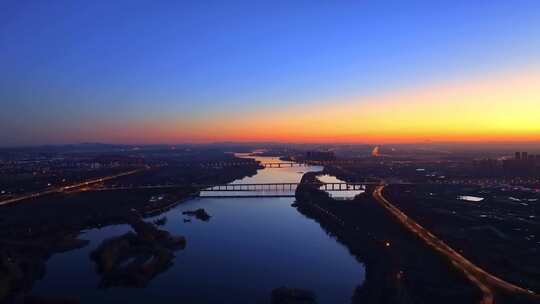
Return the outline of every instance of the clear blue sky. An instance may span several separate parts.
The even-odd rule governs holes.
[[[217,119],[239,108],[254,111],[279,106],[307,104],[334,97],[372,94],[512,69],[538,64],[540,57],[540,1],[241,1],[143,1],[127,0],[105,1],[0,1],[0,146],[95,141],[113,142],[121,140],[122,126],[158,125],[163,121],[176,120],[195,123],[202,119]]]

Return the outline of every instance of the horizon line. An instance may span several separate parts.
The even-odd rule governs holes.
[[[338,141],[334,142],[330,141],[300,141],[296,142],[290,141],[281,141],[277,140],[275,141],[205,141],[203,142],[191,141],[171,143],[134,143],[94,142],[51,143],[45,144],[8,145],[0,145],[0,149],[34,148],[45,147],[61,147],[66,146],[89,145],[120,146],[128,146],[132,147],[139,146],[169,146],[169,147],[182,145],[201,146],[210,145],[229,144],[244,145],[269,144],[292,145],[362,145],[377,146],[400,145],[415,145],[438,144],[482,145],[494,145],[517,144],[540,144],[540,140],[490,140],[482,141],[475,140],[455,141],[449,140],[438,141],[432,140],[408,142],[384,142],[380,143],[372,142],[361,142],[349,141],[351,142]]]

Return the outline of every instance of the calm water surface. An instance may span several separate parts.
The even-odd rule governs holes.
[[[81,237],[92,242],[84,248],[53,256],[49,261],[45,278],[37,283],[33,293],[39,295],[80,297],[82,303],[154,302],[159,303],[269,303],[272,289],[282,286],[312,290],[316,294],[318,303],[349,303],[355,288],[363,283],[365,277],[364,268],[344,247],[323,231],[317,223],[303,216],[291,205],[295,198],[198,198],[186,202],[158,217],[167,216],[167,223],[160,227],[174,235],[184,235],[187,239],[187,247],[175,253],[174,265],[165,272],[158,275],[144,288],[98,288],[100,278],[89,255],[104,239],[119,236],[131,229],[127,224],[86,231]],[[258,170],[258,175],[235,181],[237,183],[298,182],[304,172],[317,170],[321,167],[296,167]],[[190,222],[184,222],[182,211],[203,208],[212,216],[208,223],[192,218]],[[276,158],[258,158],[264,161],[276,161]]]

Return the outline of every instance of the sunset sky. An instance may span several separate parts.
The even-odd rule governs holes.
[[[0,1],[0,146],[89,142],[122,143],[171,143],[227,141],[364,142],[371,143],[441,141],[540,141],[540,1],[443,1],[332,1],[32,1]]]

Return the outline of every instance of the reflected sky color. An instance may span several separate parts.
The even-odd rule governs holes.
[[[450,1],[445,4],[422,1],[403,2],[361,1],[322,2],[300,1],[155,2],[143,1],[7,1],[0,3],[0,145],[59,143],[89,141],[139,143],[205,142],[219,140],[239,140],[404,142],[430,140],[540,140],[540,128],[533,117],[538,117],[540,60],[540,4],[536,1]]]
[[[156,302],[163,303],[223,303],[224,297],[231,303],[269,303],[272,290],[282,286],[291,286],[315,292],[318,303],[348,303],[356,288],[364,284],[366,271],[362,262],[357,259],[339,242],[315,221],[306,217],[291,206],[295,198],[196,198],[184,202],[164,213],[145,220],[149,222],[166,217],[166,223],[160,228],[173,234],[185,236],[187,241],[186,249],[176,252],[171,268],[155,277],[145,288],[97,288],[101,277],[96,274],[95,266],[89,255],[106,239],[120,236],[131,229],[126,225],[108,226],[104,228],[85,231],[80,238],[91,241],[89,245],[80,249],[54,255],[47,264],[47,272],[43,279],[38,281],[32,295],[56,296],[60,293],[65,296],[79,297],[82,303]],[[278,181],[300,182],[302,175],[296,168],[269,168],[258,170],[256,175],[235,182],[249,182],[268,183]],[[207,222],[191,218],[189,222],[181,212],[203,208],[212,216]],[[271,157],[256,157],[263,162],[279,161]],[[305,171],[319,171],[321,167],[301,167]]]

